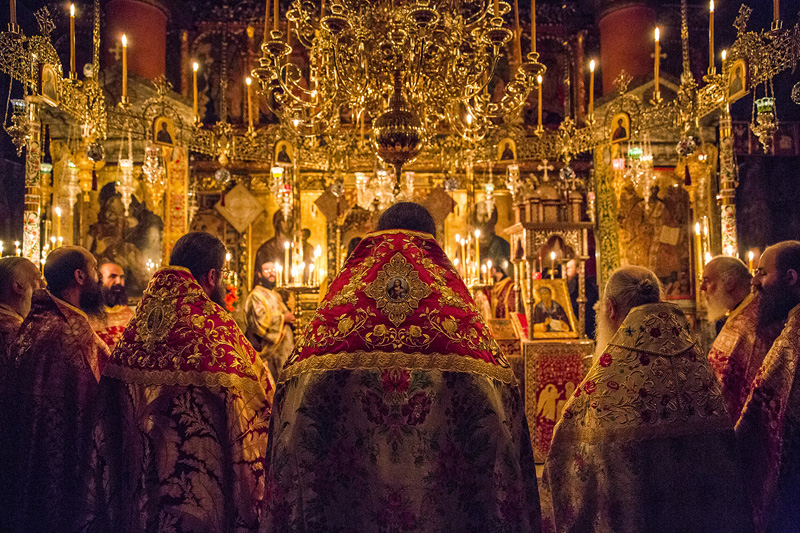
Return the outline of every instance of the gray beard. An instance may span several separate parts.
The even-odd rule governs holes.
[[[705,300],[708,321],[716,321],[725,316],[730,310],[721,301],[721,299],[715,296],[707,294]]]

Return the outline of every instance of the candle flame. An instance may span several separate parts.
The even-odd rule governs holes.
[[[714,1],[712,0],[710,2],[710,12],[713,13],[714,11]]]
[[[123,47],[127,47],[127,39],[126,34],[123,34],[121,38],[122,45]]]
[[[540,84],[542,83],[543,79],[544,78],[540,75],[538,75],[537,78],[537,83]]]
[[[551,250],[550,255],[551,260],[555,260],[556,254],[553,250],[552,252]]]
[[[59,217],[61,216],[62,212],[60,207],[56,207],[55,210],[56,215]]]
[[[590,62],[590,72],[594,72],[596,64],[594,59],[593,58]]]
[[[199,68],[199,66],[198,62],[194,61],[192,67],[194,72],[197,72]]]
[[[727,50],[722,50],[721,56],[723,61],[725,61],[727,58]]]
[[[75,15],[75,8],[74,4],[71,4],[70,7],[70,17],[74,17]]]
[[[748,257],[750,261],[753,261],[754,257],[754,253],[753,251],[749,251],[748,253]]]
[[[660,38],[660,29],[661,28],[657,27],[655,29],[655,41],[658,42],[659,42]]]
[[[290,247],[290,243],[287,241],[285,241],[284,243],[284,247],[287,251]]]
[[[250,77],[246,77],[245,81],[246,85],[250,86],[252,82],[252,79]]]
[[[476,239],[480,238],[481,233],[479,229],[478,231],[477,228],[474,233]]]
[[[698,221],[695,225],[695,231],[696,235],[700,235],[701,233],[701,227],[699,222]]]

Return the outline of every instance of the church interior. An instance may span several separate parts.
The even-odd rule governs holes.
[[[436,239],[466,284],[520,383],[537,462],[543,462],[562,409],[590,366],[594,348],[594,305],[609,275],[620,266],[643,265],[659,276],[667,300],[680,307],[706,350],[716,332],[700,290],[704,265],[718,254],[739,257],[754,271],[765,246],[800,235],[800,183],[795,174],[800,165],[800,28],[796,2],[762,1],[536,0],[382,1],[336,0],[78,0],[71,2],[12,0],[0,37],[0,95],[6,100],[0,166],[0,256],[21,255],[42,266],[55,248],[75,244],[124,267],[131,307],[169,255],[175,242],[188,231],[207,231],[227,245],[226,306],[238,323],[245,323],[244,305],[264,256],[275,260],[278,289],[301,329],[311,320],[328,283],[345,262],[350,241],[374,231],[380,214],[398,201],[413,201],[426,207],[436,221]]]

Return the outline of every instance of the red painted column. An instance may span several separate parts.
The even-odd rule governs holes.
[[[103,56],[105,66],[113,65],[117,62],[113,50],[120,41],[122,34],[126,34],[128,41],[127,61],[129,73],[153,80],[165,72],[167,9],[154,0],[110,0],[105,6],[104,38],[101,52]]]
[[[652,77],[654,42],[653,34],[656,21],[655,11],[644,2],[627,2],[607,0],[601,13],[598,24],[600,31],[600,45],[603,95],[613,91],[613,81],[623,69],[635,79]]]

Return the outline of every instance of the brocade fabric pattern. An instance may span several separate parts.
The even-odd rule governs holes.
[[[135,314],[129,307],[120,305],[111,308],[105,307],[105,319],[92,324],[100,338],[113,350],[123,333],[126,327]]]
[[[369,235],[348,259],[284,368],[275,398],[268,449],[267,498],[261,532],[304,531],[541,531],[541,519],[533,453],[520,395],[512,371],[475,307],[466,287],[436,242],[428,234],[389,230]]]
[[[83,312],[42,289],[33,294],[31,311],[23,323],[17,339],[11,349],[15,357],[10,383],[14,411],[3,422],[11,425],[0,429],[11,441],[11,455],[8,470],[12,484],[3,487],[9,492],[12,522],[11,531],[74,531],[78,525],[84,496],[83,475],[91,453],[92,415],[95,404],[100,372],[109,356],[106,344],[93,332],[87,316]]]
[[[561,421],[557,424],[543,477],[551,492],[557,531],[590,531],[607,532],[630,531],[751,531],[752,525],[736,453],[732,424],[724,407],[719,384],[707,360],[691,338],[689,325],[681,311],[674,304],[658,303],[633,308],[565,406]]]
[[[758,328],[758,315],[759,297],[751,294],[731,313],[710,349],[708,357],[713,369],[721,384],[722,393],[728,411],[734,424],[738,420],[757,374],[770,347],[780,333],[782,324],[764,328]]]
[[[270,374],[229,314],[209,299],[188,271],[174,267],[159,270],[151,281],[100,382],[97,420],[88,482],[89,490],[83,530],[101,532],[241,532],[257,530],[264,491],[264,456],[267,445],[270,409],[274,386]]]
[[[789,313],[788,321],[766,356],[736,426],[736,433],[742,455],[742,461],[746,478],[753,489],[750,494],[757,531],[796,531],[800,521],[800,415],[800,381],[798,377],[800,352],[800,304]]]

